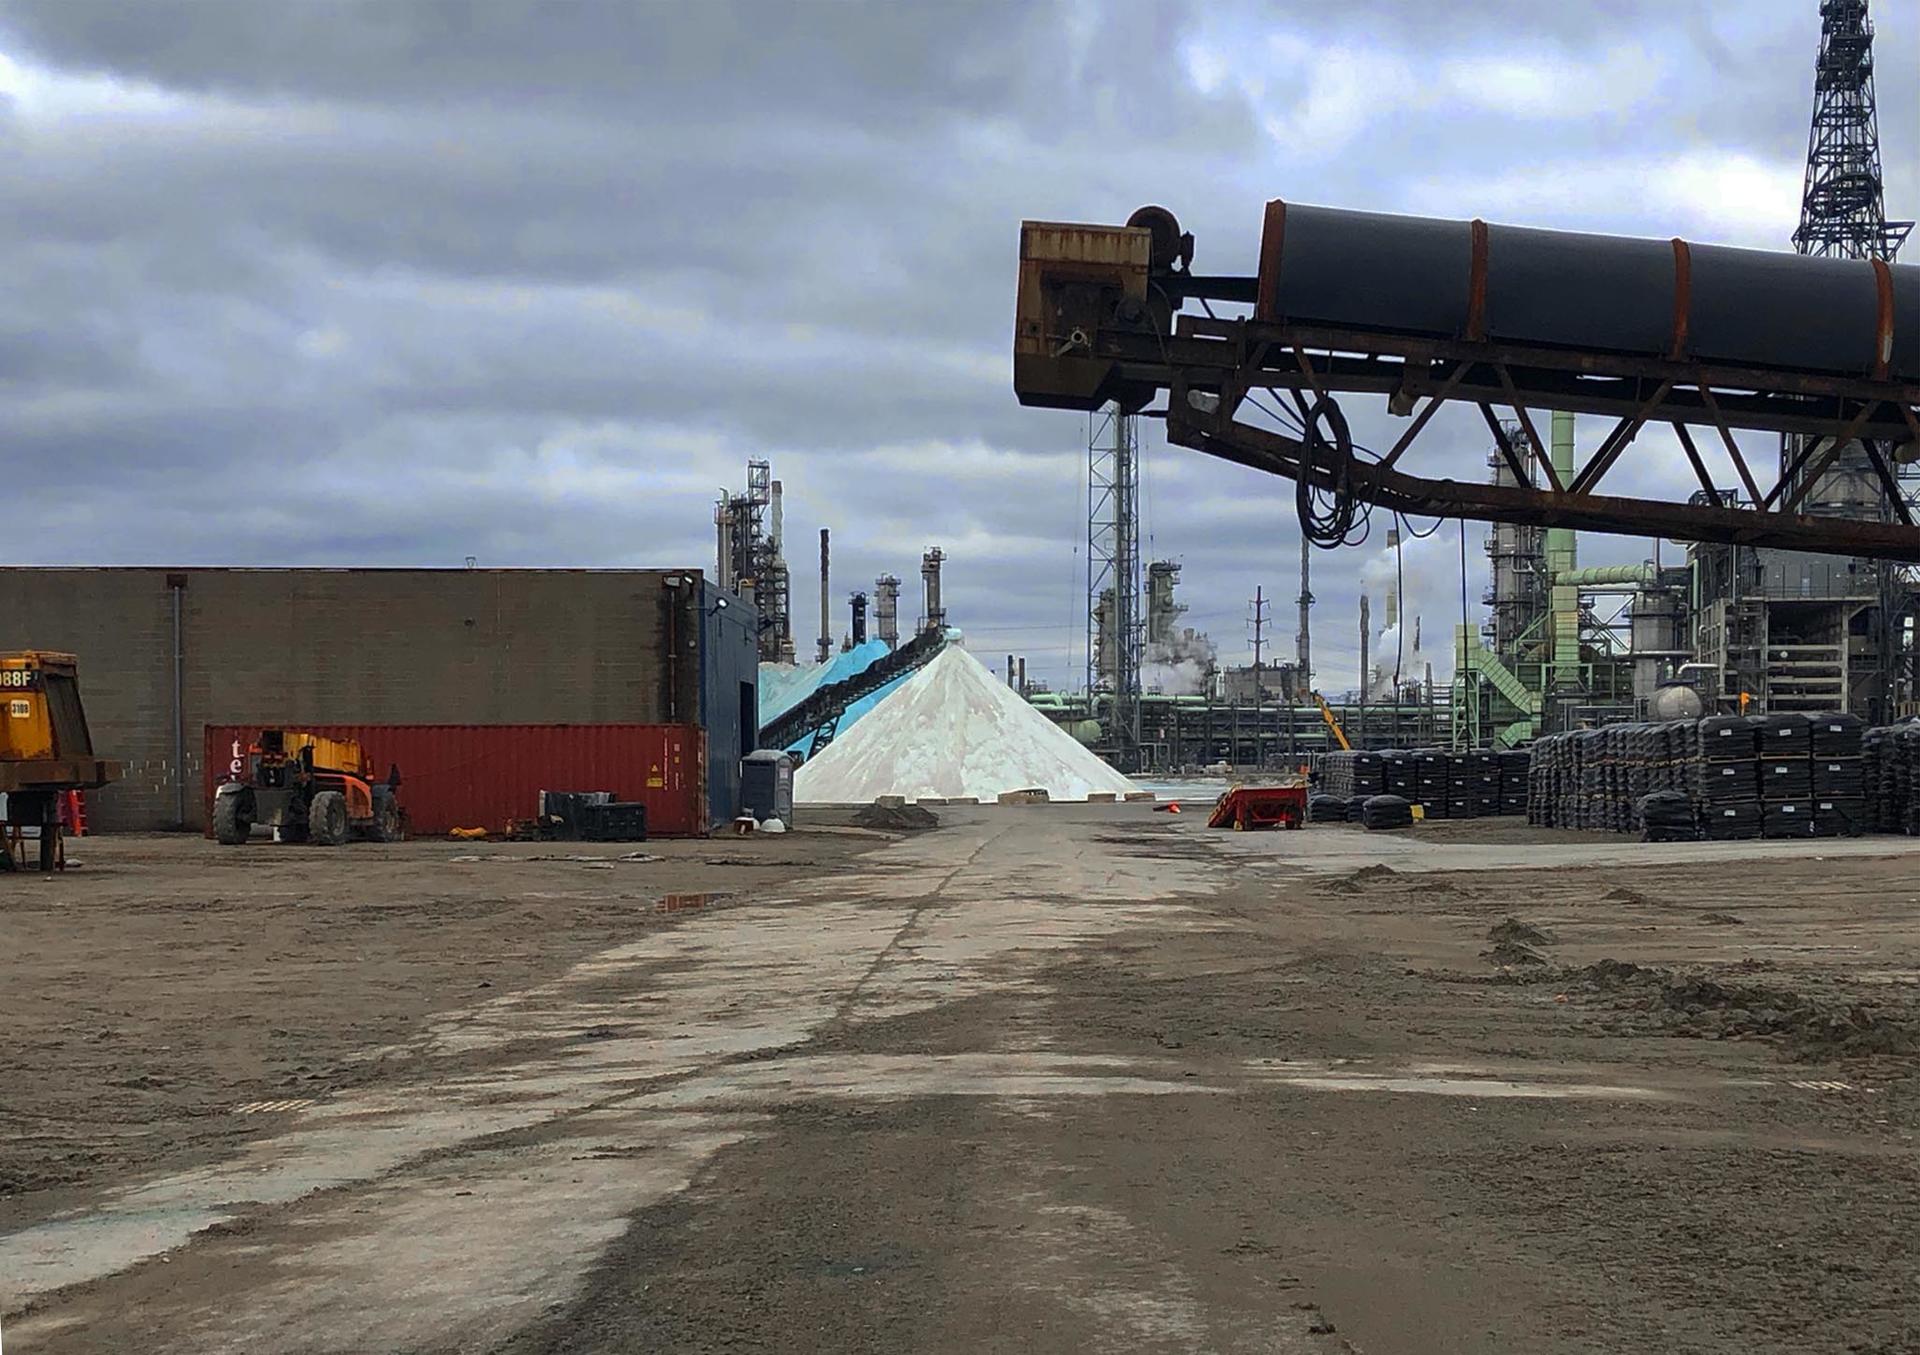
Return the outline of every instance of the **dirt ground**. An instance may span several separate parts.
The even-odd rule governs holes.
[[[1642,844],[1489,820],[1379,834],[1337,825],[1288,834],[1221,834],[1138,807],[944,810],[939,830],[895,838],[800,832],[778,840],[645,847],[659,862],[507,860],[539,850],[414,844],[349,853],[219,852],[196,842],[102,840],[67,881],[2,880],[5,1045],[0,1070],[0,1301],[11,1351],[806,1351],[1911,1352],[1920,1344],[1920,842]],[[237,1113],[267,1098],[313,1105]]]
[[[877,838],[855,831],[616,847],[585,844],[361,843],[346,851],[258,843],[236,851],[177,834],[76,840],[70,853],[81,869],[51,883],[36,875],[0,876],[0,919],[6,939],[0,990],[0,1229],[14,1228],[67,1204],[81,1190],[147,1171],[205,1160],[260,1131],[256,1103],[327,1095],[380,1078],[383,1064],[430,1014],[544,981],[585,956],[697,910],[751,900],[756,891],[834,870]]]

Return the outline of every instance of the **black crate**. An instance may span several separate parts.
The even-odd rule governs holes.
[[[579,823],[579,835],[582,840],[598,842],[642,842],[647,838],[646,805],[642,802],[625,802],[612,801],[583,806]]]

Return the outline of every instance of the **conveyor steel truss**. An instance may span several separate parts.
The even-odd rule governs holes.
[[[833,742],[841,718],[850,706],[903,675],[923,667],[941,653],[949,642],[948,633],[943,629],[919,632],[913,639],[847,679],[821,687],[797,705],[773,719],[759,730],[759,747],[785,749],[806,741],[809,758]]]
[[[1110,399],[1137,411],[1166,391],[1167,436],[1174,443],[1400,512],[1920,562],[1920,536],[1894,478],[1894,462],[1920,452],[1920,382],[1469,339],[1446,339],[1361,328],[1177,314],[1186,299],[1255,304],[1258,281],[1245,276],[1197,276],[1183,269],[1192,244],[1160,209],[1144,209],[1127,228],[1026,224],[1015,345],[1015,387],[1024,404],[1087,409]],[[1448,402],[1476,406],[1520,486],[1426,478],[1410,469],[1423,432]],[[1800,514],[1805,494],[1850,441],[1862,442],[1899,521],[1883,524]],[[1700,487],[1686,502],[1604,494],[1601,487],[1652,424],[1671,426]],[[1612,430],[1567,484],[1554,472],[1536,414],[1556,409],[1613,418]],[[1350,446],[1336,396],[1383,395],[1391,411],[1411,421],[1373,460]],[[1799,455],[1775,475],[1753,465],[1734,440],[1739,429],[1808,435]],[[1290,436],[1239,417],[1265,391],[1293,406],[1307,436]],[[1527,436],[1511,440],[1502,426],[1510,417]]]

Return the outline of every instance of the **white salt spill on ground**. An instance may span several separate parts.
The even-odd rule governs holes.
[[[1091,793],[1128,794],[1138,788],[1036,710],[958,644],[953,644],[880,703],[856,725],[798,770],[794,799],[804,803],[862,803],[883,795],[901,795],[908,799],[974,797],[990,803],[1005,791],[1042,788],[1055,800],[1084,800]]]

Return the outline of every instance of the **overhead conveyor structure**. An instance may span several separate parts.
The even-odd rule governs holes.
[[[951,637],[945,627],[920,631],[908,642],[847,679],[822,686],[798,704],[769,721],[759,730],[759,743],[762,748],[783,749],[807,742],[806,756],[811,757],[832,743],[847,709],[896,680],[927,665],[945,649]]]
[[[1145,411],[1163,393],[1169,441],[1297,481],[1303,525],[1320,545],[1339,544],[1366,503],[1400,512],[1920,562],[1920,534],[1895,483],[1895,465],[1920,454],[1920,268],[1872,259],[1842,259],[1336,210],[1275,201],[1267,204],[1256,276],[1193,273],[1193,239],[1164,208],[1142,208],[1123,226],[1023,223],[1014,348],[1014,389],[1024,405]],[[1477,407],[1517,483],[1472,483],[1414,472],[1417,444],[1436,412],[1449,401]],[[1603,494],[1600,489],[1650,424],[1672,427],[1700,488],[1686,500]],[[1865,446],[1895,521],[1845,520],[1802,513],[1807,495],[1850,442]],[[1614,418],[1613,430],[1570,476],[1552,462],[1533,415],[1551,409]],[[1409,423],[1377,456],[1354,445],[1338,397],[1376,395]],[[1743,430],[1802,435],[1796,454],[1777,467],[1754,464],[1734,437]],[[1242,417],[1263,392],[1286,405],[1294,432],[1275,431]]]

